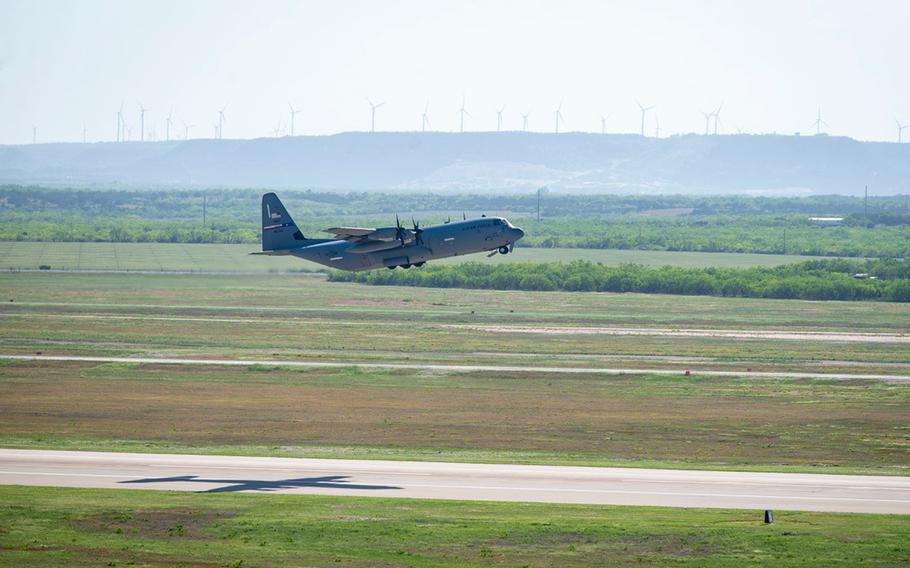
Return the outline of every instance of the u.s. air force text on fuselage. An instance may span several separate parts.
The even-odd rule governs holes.
[[[262,252],[252,254],[279,255],[290,255],[341,270],[358,271],[374,269],[419,266],[431,260],[489,251],[493,254],[509,254],[515,243],[524,236],[524,232],[502,217],[485,217],[450,222],[422,227],[415,221],[412,228],[403,227],[396,217],[396,226],[375,228],[359,227],[333,227],[325,231],[335,235],[334,239],[311,239],[304,236],[275,193],[267,193],[262,197]]]

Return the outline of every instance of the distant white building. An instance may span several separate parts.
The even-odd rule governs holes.
[[[843,217],[810,217],[809,220],[811,222],[823,225],[839,225],[843,223],[844,219]]]

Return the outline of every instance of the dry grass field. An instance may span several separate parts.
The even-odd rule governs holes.
[[[145,440],[206,447],[223,445],[288,447],[317,446],[416,448],[447,450],[575,456],[574,461],[649,461],[739,466],[829,466],[897,472],[907,463],[907,413],[910,391],[906,386],[877,383],[599,375],[564,376],[534,373],[453,373],[343,369],[226,368],[171,365],[6,362],[0,371],[3,395],[0,399],[0,434],[8,439]]]
[[[910,384],[860,380],[751,379],[699,376],[698,369],[909,374],[910,352],[902,338],[910,318],[910,306],[897,304],[786,301],[580,293],[549,293],[389,288],[333,283],[307,276],[209,276],[21,273],[0,275],[0,353],[214,358],[275,360],[277,365],[236,367],[68,362],[3,362],[0,366],[0,442],[7,446],[130,449],[240,453],[604,464],[624,464],[788,470],[838,467],[837,471],[904,473],[910,461]],[[575,326],[668,330],[711,329],[769,332],[776,330],[859,334],[859,341],[781,339],[759,333],[752,340],[725,336],[571,334],[564,331]],[[356,362],[516,365],[527,369],[510,373],[364,369]],[[539,373],[536,368],[549,366],[655,368],[679,370],[676,376]],[[329,361],[352,364],[349,368],[300,370],[281,367],[280,361]],[[542,333],[502,333],[496,326],[542,327]],[[881,333],[897,339],[872,342]]]

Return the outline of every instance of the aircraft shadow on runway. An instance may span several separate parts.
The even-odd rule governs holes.
[[[125,480],[118,482],[123,484],[146,483],[191,482],[214,484],[223,484],[223,486],[202,491],[211,493],[224,492],[255,491],[269,492],[286,489],[305,488],[349,489],[362,490],[387,490],[402,489],[398,486],[354,484],[347,481],[350,476],[339,475],[279,480],[250,480],[201,478],[195,475]]]

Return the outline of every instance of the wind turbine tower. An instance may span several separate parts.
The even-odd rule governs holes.
[[[720,113],[723,107],[723,102],[713,113],[714,118],[714,135],[718,135],[718,124],[720,121]]]
[[[561,118],[564,122],[564,118],[561,113],[561,109],[564,101],[560,101],[560,103],[555,112],[555,133],[558,135],[559,131],[560,122]]]
[[[385,102],[374,104],[369,98],[367,100],[371,108],[371,127],[370,131],[371,133],[375,132],[375,122],[376,110],[385,104]]]
[[[502,114],[504,110],[505,106],[503,105],[501,108],[496,111],[497,117],[497,132],[501,132],[502,122]]]
[[[910,125],[902,125],[899,121],[895,120],[898,130],[898,144],[902,143],[902,131]]]
[[[528,118],[531,112],[530,109],[528,112],[521,115],[522,117],[522,130],[525,132],[529,131],[528,130],[529,120]]]
[[[463,96],[462,104],[459,110],[460,118],[460,132],[463,133],[464,131],[464,119],[465,115],[471,116],[467,110],[465,106],[466,98]]]
[[[87,138],[87,131],[86,124],[87,123],[83,122],[82,137],[82,142],[86,144]]]
[[[33,126],[33,139],[32,144],[36,144],[37,142],[37,126]]]
[[[189,129],[195,126],[191,124],[189,125],[184,122],[182,122],[182,123],[184,127],[184,140],[188,140],[188,135]]]
[[[709,135],[710,133],[710,122],[713,115],[713,113],[706,113],[702,111],[702,113],[706,121],[705,128],[705,136]]]
[[[427,128],[430,127],[430,122],[428,116],[428,112],[429,100],[426,100],[425,108],[421,116],[421,132],[426,132]]]
[[[606,115],[600,115],[601,123],[601,135],[606,134],[606,125],[607,119],[612,115],[610,114]]]
[[[124,127],[123,114],[122,112],[123,108],[123,102],[120,108],[117,113],[117,142],[122,142],[123,140]]]
[[[140,141],[144,141],[144,114],[148,111],[141,103],[139,104],[140,110]]]
[[[821,125],[829,126],[826,122],[822,120],[819,106],[817,114],[817,120],[812,123],[816,128],[816,135],[821,135]]]
[[[223,139],[223,125],[226,121],[225,116],[226,105],[225,107],[218,111],[217,137],[219,139]]]
[[[656,126],[655,129],[655,136],[656,138],[660,138],[660,134],[661,130],[659,123],[659,118],[655,117]]]
[[[656,107],[653,105],[648,107],[644,107],[640,102],[636,101],[636,103],[639,107],[641,112],[641,136],[645,136],[645,118],[646,112]]]
[[[173,118],[173,107],[171,107],[170,111],[166,119],[166,141],[169,141],[170,137],[170,130],[173,125],[172,116]]]
[[[294,137],[295,133],[295,115],[302,111],[295,109],[289,101],[290,117],[290,136]]]

